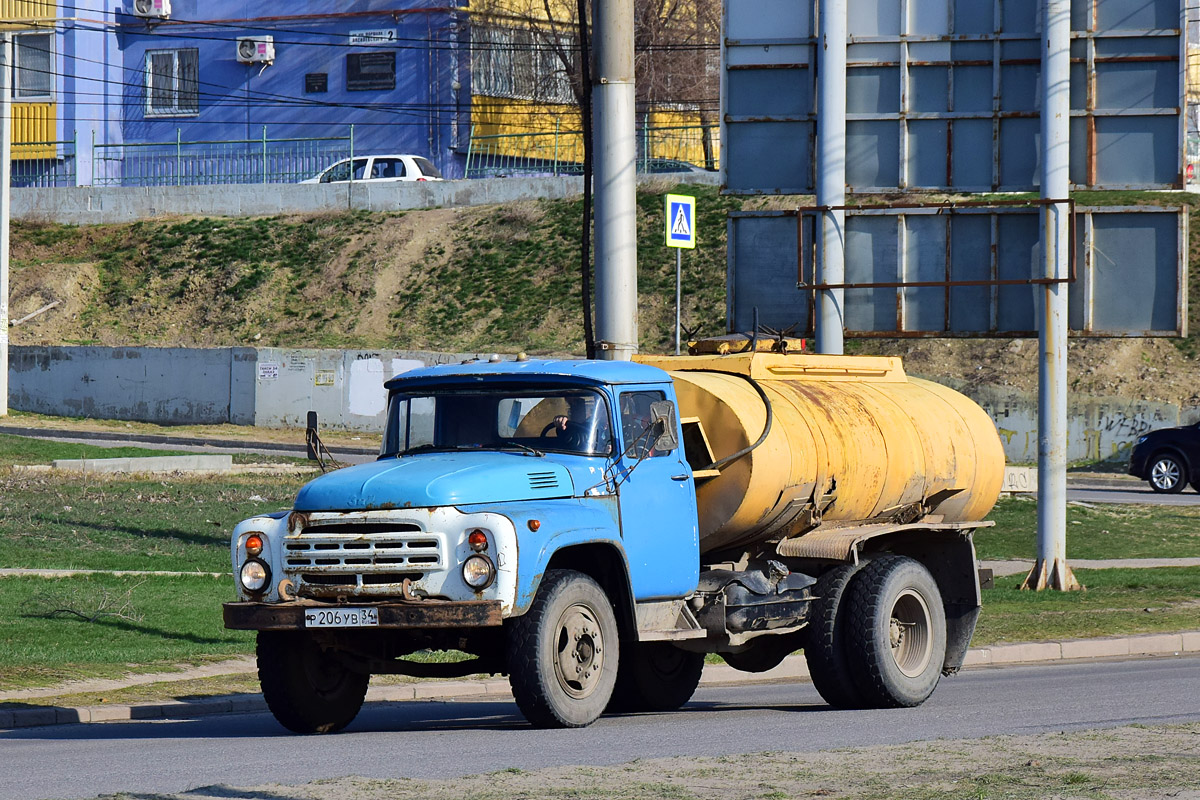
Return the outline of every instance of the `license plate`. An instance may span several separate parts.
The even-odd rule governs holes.
[[[373,608],[337,608],[323,609],[313,608],[305,610],[305,627],[311,628],[371,627],[379,625],[378,610]]]

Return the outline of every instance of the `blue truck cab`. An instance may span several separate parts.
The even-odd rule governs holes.
[[[513,691],[526,717],[542,725],[586,725],[605,709],[616,687],[619,648],[646,639],[703,637],[683,603],[698,587],[699,551],[695,487],[686,457],[672,380],[662,369],[630,362],[517,360],[436,366],[413,371],[388,381],[387,423],[378,460],[326,473],[301,489],[290,512],[250,518],[233,530],[232,553],[240,600],[225,605],[226,627],[257,630],[261,685],[269,707],[286,727],[299,732],[335,731],[354,718],[372,672],[443,675],[501,672],[513,676]],[[433,664],[404,658],[429,649],[457,649],[476,656],[468,662]],[[672,648],[668,660],[699,674],[703,655]]]

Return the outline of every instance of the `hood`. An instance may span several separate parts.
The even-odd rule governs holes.
[[[301,489],[296,498],[295,509],[301,511],[365,510],[410,507],[429,507],[572,497],[574,491],[570,475],[564,467],[546,459],[520,454],[482,451],[467,453],[428,453],[387,459],[337,470],[313,480]]]

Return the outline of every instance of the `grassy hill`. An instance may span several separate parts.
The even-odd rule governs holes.
[[[13,224],[11,318],[17,319],[53,301],[57,307],[12,330],[13,344],[102,344],[106,345],[344,347],[582,354],[579,264],[580,199],[394,213],[356,213],[240,219],[164,219],[117,225],[79,227],[25,222]],[[640,348],[645,352],[668,352],[674,345],[674,252],[662,243],[662,195],[672,190],[697,195],[699,247],[684,254],[682,324],[706,336],[725,332],[725,219],[728,211],[762,207],[793,207],[812,198],[722,198],[713,187],[663,185],[646,187],[638,198]],[[1072,388],[1079,393],[1122,395],[1200,405],[1196,365],[1200,336],[1179,340],[1093,340],[1071,344]],[[848,351],[904,354],[911,372],[973,383],[1005,384],[1028,390],[1036,386],[1036,344],[1017,340],[873,340],[848,343]],[[1079,196],[1083,204],[1187,203],[1192,206],[1192,254],[1200,255],[1200,225],[1192,195],[1118,194]],[[1192,306],[1189,330],[1200,331],[1200,316]],[[1191,275],[1191,297],[1200,297],[1200,283]]]

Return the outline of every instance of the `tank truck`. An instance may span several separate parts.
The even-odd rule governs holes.
[[[386,427],[378,460],[326,473],[301,488],[291,510],[246,519],[232,531],[232,562],[239,599],[223,606],[227,628],[256,630],[258,671],[264,699],[279,722],[296,733],[337,732],[357,716],[372,673],[446,677],[480,673],[507,674],[519,710],[535,727],[585,727],[607,710],[671,710],[686,704],[699,682],[706,654],[717,653],[736,669],[761,673],[800,649],[823,700],[838,708],[911,707],[926,701],[941,678],[960,669],[979,614],[980,590],[973,538],[1002,488],[1004,457],[994,423],[972,400],[938,384],[907,377],[898,358],[788,353],[777,343],[747,341],[738,352],[638,358],[635,362],[554,360],[479,361],[417,369],[389,380]],[[471,658],[442,664],[412,655],[429,650],[459,650]]]

